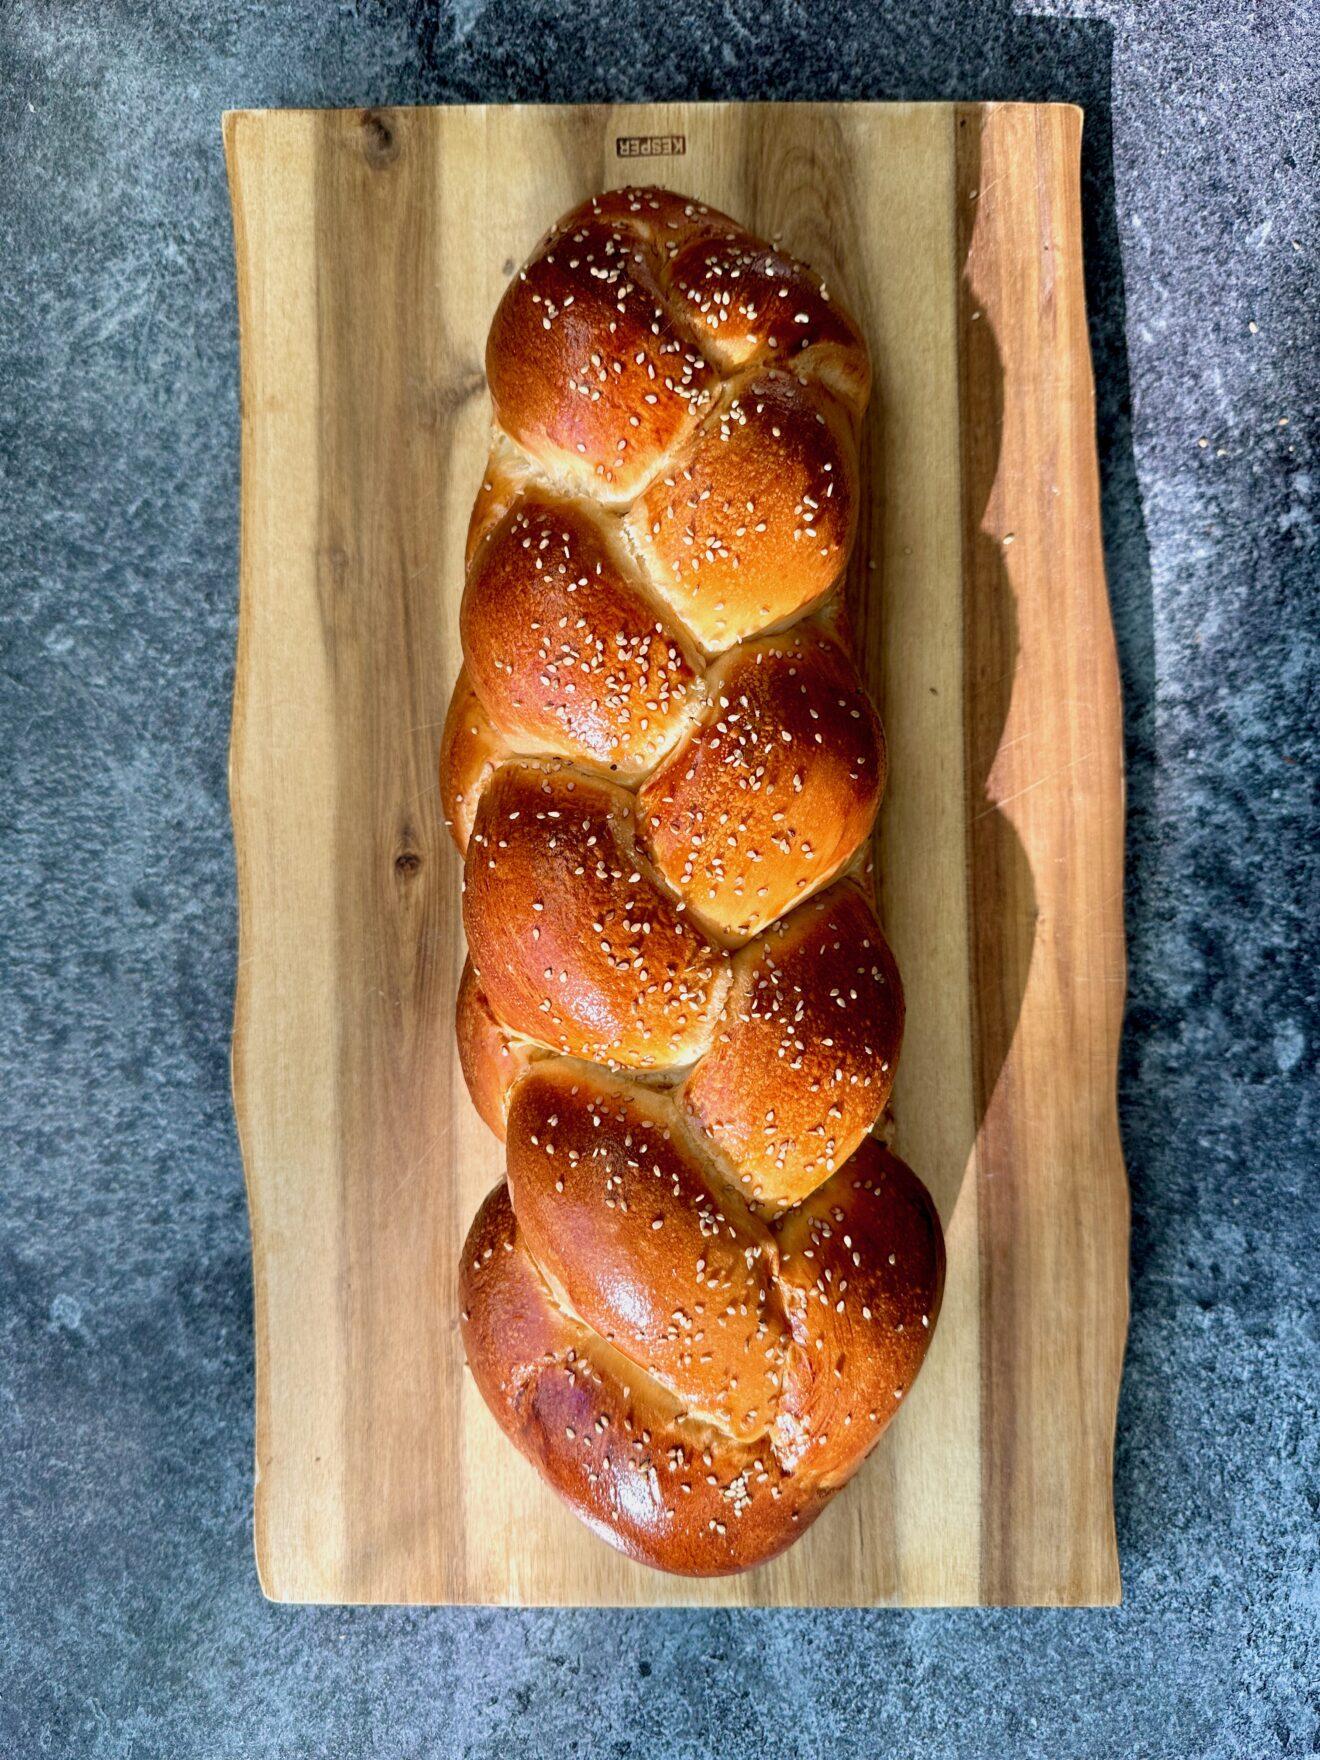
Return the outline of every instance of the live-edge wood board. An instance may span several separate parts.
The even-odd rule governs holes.
[[[1102,556],[1079,221],[1080,112],[1067,107],[849,104],[238,112],[224,119],[238,263],[242,425],[241,589],[231,771],[241,913],[233,1078],[251,1211],[256,1303],[256,1549],[262,1587],[277,1600],[590,1604],[1112,1603],[1119,1596],[1110,1471],[1127,1302],[1127,1193],[1116,1124],[1115,1067],[1124,991],[1120,702]],[[859,1476],[788,1555],[744,1577],[693,1583],[631,1565],[581,1528],[495,1429],[462,1364],[455,1284],[460,1240],[502,1157],[467,1101],[453,1048],[451,1010],[463,956],[458,863],[440,820],[438,736],[457,665],[463,531],[486,454],[485,331],[506,280],[552,219],[598,188],[649,179],[715,204],[817,264],[857,312],[874,351],[877,389],[864,440],[866,492],[850,594],[889,737],[891,776],[878,839],[883,915],[905,978],[909,1023],[893,1105],[893,1140],[935,1193],[948,1236],[944,1314],[918,1387]]]

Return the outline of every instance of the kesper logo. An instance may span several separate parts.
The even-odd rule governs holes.
[[[686,136],[680,135],[627,136],[616,137],[616,155],[621,158],[664,157],[684,155],[686,150]]]

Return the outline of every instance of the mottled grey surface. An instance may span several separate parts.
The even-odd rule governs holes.
[[[466,1755],[1247,1757],[1320,1752],[1316,1318],[1314,852],[1316,558],[1304,354],[1316,337],[1313,107],[1316,8],[1234,0],[1187,4],[881,4],[690,0],[671,13],[632,1],[462,0],[455,6],[182,0],[5,0],[0,7],[0,504],[3,508],[3,1208],[0,1219],[0,1754],[137,1757]],[[1118,1613],[530,1614],[289,1610],[264,1604],[251,1565],[252,1341],[245,1213],[225,1067],[235,958],[234,880],[223,780],[234,647],[237,469],[235,307],[218,115],[228,105],[680,97],[1062,97],[1086,104],[1088,245],[1110,572],[1127,702],[1131,993],[1120,1093],[1133,1196],[1132,1326],[1116,1471],[1127,1602]]]

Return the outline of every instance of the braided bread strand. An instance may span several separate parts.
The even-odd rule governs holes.
[[[840,588],[858,517],[857,431],[870,393],[870,359],[854,321],[812,271],[709,208],[657,189],[596,196],[554,226],[501,299],[487,344],[494,440],[470,528],[461,626],[464,660],[442,740],[441,785],[446,817],[464,860],[464,917],[470,952],[458,999],[459,1052],[474,1104],[506,1145],[506,1175],[474,1220],[461,1265],[464,1342],[477,1385],[503,1428],[589,1526],[633,1557],[670,1570],[707,1576],[749,1567],[787,1546],[859,1465],[917,1375],[938,1311],[944,1270],[940,1222],[920,1181],[869,1134],[887,1105],[903,1029],[902,985],[874,912],[868,844],[885,778],[884,734],[854,664]]]

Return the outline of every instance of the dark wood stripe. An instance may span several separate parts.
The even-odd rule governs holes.
[[[340,1470],[346,1490],[346,1576],[369,1598],[394,1598],[409,1581],[424,1595],[441,1552],[456,1580],[462,1573],[462,1507],[457,1496],[435,1496],[435,1486],[461,1487],[461,1445],[451,1396],[462,1375],[457,1337],[454,1182],[441,1176],[452,1094],[450,949],[462,931],[439,807],[435,749],[448,676],[435,609],[442,558],[440,522],[452,411],[444,343],[433,322],[440,190],[420,113],[330,112],[318,121],[315,185],[319,417],[317,581],[322,633],[334,682],[337,747],[334,802],[338,955],[339,1202],[343,1220],[339,1331],[347,1381]],[[425,1286],[399,1290],[399,1274],[428,1267],[417,1240],[435,1243]],[[427,1318],[400,1324],[399,1301]]]

